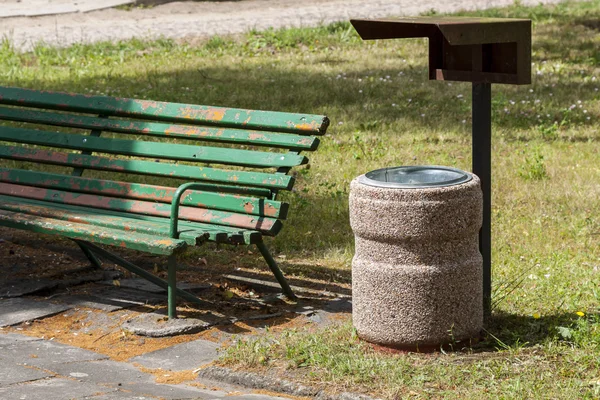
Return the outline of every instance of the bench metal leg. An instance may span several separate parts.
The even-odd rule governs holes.
[[[84,243],[79,241],[75,240],[75,242],[80,248],[84,254],[95,268],[100,269],[102,265],[100,261],[95,255],[94,253],[90,251]]]
[[[297,298],[293,292],[282,272],[279,268],[276,262],[262,241],[256,244],[259,250],[265,259],[269,267],[282,288],[284,293],[288,298],[293,299]]]
[[[177,263],[175,254],[168,257],[168,286],[167,290],[168,296],[168,319],[176,318],[176,281],[176,275]]]
[[[94,244],[87,242],[76,240],[76,242],[80,242],[92,252],[111,262],[115,263],[137,275],[166,290],[168,299],[168,314],[169,318],[176,318],[176,300],[177,296],[196,304],[206,306],[207,302],[201,300],[192,294],[176,287],[176,255],[169,256],[168,265],[168,281],[163,280],[132,263]]]

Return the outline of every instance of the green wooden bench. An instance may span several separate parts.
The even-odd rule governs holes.
[[[316,150],[320,140],[315,136],[324,134],[330,121],[324,116],[238,109],[0,87],[0,121],[0,146],[0,203],[0,225],[71,238],[95,267],[101,267],[100,258],[113,262],[168,290],[168,317],[176,317],[176,296],[198,303],[197,297],[176,287],[176,256],[190,246],[196,246],[208,241],[222,243],[256,245],[287,296],[295,296],[263,241],[263,236],[276,236],[288,212],[288,204],[275,200],[279,190],[291,190],[295,179],[287,174],[293,167],[309,162],[300,152]],[[105,245],[168,256],[168,281],[163,280],[101,247]]]

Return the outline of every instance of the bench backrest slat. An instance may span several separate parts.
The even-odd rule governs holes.
[[[161,137],[179,138],[191,140],[211,141],[227,143],[231,143],[308,151],[317,149],[320,140],[313,136],[306,136],[259,131],[171,124],[155,122],[111,119],[72,114],[53,113],[35,110],[27,110],[5,107],[0,107],[0,120],[34,123],[84,129],[90,129],[128,134],[145,135]]]
[[[275,235],[287,213],[288,205],[274,200],[279,190],[292,190],[295,179],[287,175],[291,168],[309,162],[301,152],[315,150],[329,123],[327,117],[309,114],[261,111],[153,101],[41,91],[0,86],[0,159],[18,161],[0,165],[0,195],[31,201],[52,202],[55,207],[90,207],[95,211],[128,214],[161,219],[170,216],[170,205],[177,187],[185,182],[196,182],[199,186],[185,193],[181,204],[180,219],[220,228],[227,237],[260,240],[260,234]],[[74,169],[64,172],[59,168],[48,169],[48,165]],[[211,237],[221,237],[220,232],[212,230]],[[150,181],[142,176],[153,176]]]
[[[148,215],[166,217],[170,217],[170,205],[161,203],[105,197],[89,194],[80,194],[51,189],[33,187],[8,183],[3,183],[0,187],[0,194],[10,196],[22,197],[37,200],[42,200],[55,203],[83,206],[89,206],[102,209]],[[278,219],[266,217],[260,217],[244,214],[227,212],[182,206],[179,213],[179,217],[185,220],[251,229],[259,231],[266,235],[276,235],[281,228],[281,223]]]
[[[0,93],[0,104],[97,114],[108,116],[129,117],[159,121],[174,122],[189,124],[215,125],[231,127],[241,127],[245,129],[270,130],[303,134],[324,134],[329,123],[328,118],[317,115],[259,111],[240,109],[143,100],[42,91],[18,88],[3,87]]]
[[[0,182],[12,183],[43,188],[50,188],[90,194],[107,195],[121,198],[160,202],[170,204],[176,189],[171,187],[145,184],[104,180],[70,176],[42,172],[8,168],[0,168]],[[277,201],[261,199],[255,197],[251,197],[211,192],[201,192],[197,190],[187,192],[182,198],[181,203],[182,205],[242,213],[259,216],[265,216],[282,219],[286,219],[288,204]]]
[[[215,191],[242,193],[265,197],[271,194],[270,189],[290,189],[293,184],[294,178],[286,175],[244,171],[231,171],[212,168],[178,164],[171,164],[132,159],[116,159],[104,157],[58,152],[42,149],[27,148],[16,146],[0,146],[0,158],[23,161],[28,161],[45,164],[73,167],[79,167],[87,169],[105,171],[185,179],[197,181],[237,184],[249,186],[214,185]]]
[[[76,150],[89,151],[130,156],[176,160],[205,162],[261,168],[280,167],[290,167],[308,163],[308,159],[304,156],[288,153],[276,153],[213,147],[207,147],[177,144],[117,139],[88,136],[26,129],[5,127],[0,132],[0,140]]]

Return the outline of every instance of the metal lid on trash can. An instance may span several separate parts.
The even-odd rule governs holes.
[[[369,172],[359,177],[358,181],[363,184],[376,187],[395,188],[400,188],[402,189],[413,188],[417,189],[450,186],[461,184],[469,181],[473,178],[469,173],[454,168],[439,166],[400,166],[380,169]]]

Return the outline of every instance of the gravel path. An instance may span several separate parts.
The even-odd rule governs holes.
[[[242,1],[175,2],[147,9],[139,7],[129,11],[113,9],[85,13],[23,18],[6,18],[1,20],[0,37],[7,37],[17,49],[28,50],[39,41],[54,45],[65,46],[75,43],[125,39],[134,37],[149,38],[163,37],[176,38],[243,33],[253,28],[264,29],[271,27],[310,26],[357,17],[365,18],[391,16],[414,15],[434,9],[440,12],[449,12],[465,9],[479,9],[513,4],[514,0],[362,0],[248,0]],[[556,3],[560,0],[522,0],[522,4]]]

